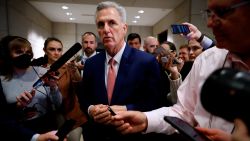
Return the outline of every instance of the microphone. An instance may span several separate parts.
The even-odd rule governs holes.
[[[249,88],[250,80],[250,73],[237,70],[230,68],[222,68],[215,71],[207,78],[202,87],[200,99],[203,106],[206,110],[214,115],[221,117],[228,120],[228,121],[232,121],[237,117],[243,116],[248,114],[249,115],[247,107],[249,107],[250,91],[250,86]]]
[[[49,70],[41,77],[33,84],[33,88],[36,89],[41,86],[44,85],[44,78],[46,78],[50,77],[50,73],[53,72],[57,71],[60,67],[61,67],[71,58],[79,51],[82,47],[80,43],[76,43],[66,52],[56,61],[51,65]]]

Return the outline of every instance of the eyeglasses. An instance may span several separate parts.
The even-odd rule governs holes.
[[[250,1],[244,1],[239,3],[229,6],[231,7],[225,8],[216,9],[212,10],[208,9],[203,11],[203,14],[204,12],[206,18],[209,18],[213,16],[214,15],[218,16],[219,18],[223,18],[224,16],[230,12],[231,12],[237,8],[238,8],[245,5],[250,4]]]

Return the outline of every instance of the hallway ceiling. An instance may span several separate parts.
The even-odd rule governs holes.
[[[96,4],[103,0],[27,0],[28,2],[44,15],[50,20],[54,22],[63,22],[91,24],[94,24],[94,16]],[[179,5],[184,0],[115,0],[123,6],[125,6],[127,13],[127,21],[128,25],[147,26],[152,26],[155,24],[166,15],[173,9]],[[62,9],[62,6],[66,6],[69,8],[65,10]],[[138,13],[139,10],[144,10],[143,14]],[[135,16],[141,16],[138,20]],[[67,12],[72,14],[66,15]],[[74,20],[70,20],[70,18],[74,18]],[[136,23],[134,22],[136,19]]]

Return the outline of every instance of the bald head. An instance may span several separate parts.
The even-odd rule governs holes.
[[[149,53],[153,53],[155,49],[159,46],[159,42],[158,42],[157,38],[156,38],[152,36],[149,36],[145,38],[144,41],[144,46],[143,44],[144,51],[148,52]]]

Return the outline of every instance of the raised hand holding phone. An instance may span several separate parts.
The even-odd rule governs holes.
[[[201,31],[194,25],[190,23],[185,22],[181,24],[188,26],[190,31],[190,33],[184,36],[187,40],[189,40],[193,39],[198,40],[202,35]]]

